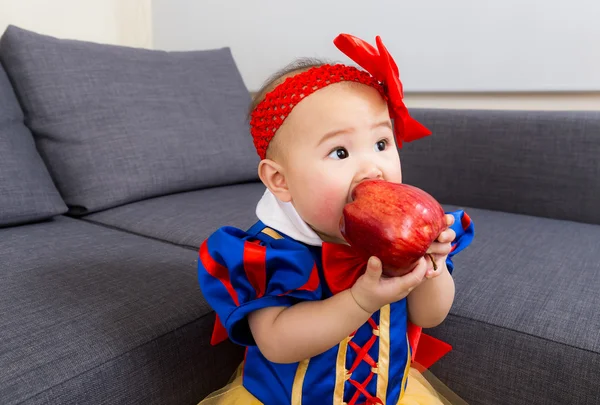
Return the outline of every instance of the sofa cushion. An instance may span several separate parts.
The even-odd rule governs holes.
[[[257,221],[255,213],[256,205],[265,191],[265,186],[259,182],[245,184],[220,187],[159,197],[126,205],[101,212],[84,216],[83,219],[113,227],[122,230],[158,239],[179,245],[197,249],[206,238],[219,227],[227,225],[244,229],[248,228]]]
[[[204,51],[170,52],[137,49],[54,38],[9,26],[1,41],[1,58],[27,114],[27,122],[34,134],[38,146],[62,195],[74,214],[91,212],[155,196],[218,185],[256,180],[258,158],[253,145],[246,118],[250,97],[228,48]]]
[[[600,343],[598,332],[600,328],[600,264],[596,256],[600,226],[467,208],[475,224],[476,235],[472,245],[455,257],[456,299],[450,315],[442,325],[429,331],[433,335],[452,344],[455,349],[431,369],[434,373],[471,404],[588,404],[597,403],[600,393],[597,377],[600,373]]]
[[[573,398],[573,386],[583,384],[584,388],[577,390],[576,403],[588,403],[600,390],[593,380],[600,370],[600,342],[597,338],[600,322],[599,306],[600,264],[593,257],[594,247],[600,237],[600,226],[477,209],[466,208],[476,225],[476,236],[472,245],[455,257],[456,301],[447,320],[440,326],[428,332],[454,345],[454,350],[433,367],[433,372],[471,404],[530,403],[534,404],[567,403]],[[254,208],[264,189],[261,183],[253,185],[234,186],[168,196],[137,203],[84,217],[120,229],[196,248],[210,232],[222,225],[248,227],[255,221]],[[445,210],[455,210],[457,206],[445,206]]]
[[[24,116],[5,71],[0,64],[0,226],[15,225],[32,221],[41,220],[66,212],[67,208],[54,184],[42,159],[38,153],[31,133],[24,124]]]
[[[242,351],[226,342],[212,348],[209,342],[215,315],[204,300],[197,284],[196,251],[109,229],[82,221],[60,216],[44,223],[0,229],[0,351],[0,396],[3,404],[82,404],[93,403],[116,404],[194,404],[210,392],[225,384],[242,358]]]
[[[600,288],[600,265],[593,255],[600,236],[600,226],[469,208],[465,208],[475,222],[476,236],[472,245],[455,257],[456,301],[447,320],[440,326],[427,332],[452,344],[455,349],[432,368],[434,373],[471,404],[529,403],[534,404],[567,403],[592,403],[591,398],[600,397],[600,390],[594,380],[600,369],[600,342],[596,336],[600,326],[600,299],[597,293]],[[88,220],[181,245],[196,248],[218,226],[229,225],[245,228],[255,222],[254,208],[264,190],[264,185],[258,183],[185,193],[152,199],[84,217]],[[574,397],[573,385],[583,384]],[[445,206],[445,210],[455,210],[457,206]]]
[[[470,206],[501,211],[600,224],[600,180],[600,112],[481,111],[459,110],[415,110],[410,113],[433,131],[433,135],[418,141],[405,144],[401,152],[404,181],[422,187],[444,203]]]

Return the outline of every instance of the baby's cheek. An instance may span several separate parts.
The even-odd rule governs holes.
[[[315,222],[324,230],[329,231],[337,231],[337,225],[342,214],[346,196],[339,193],[334,190],[330,189],[328,190],[322,190],[319,197],[314,199],[314,208],[313,213]]]

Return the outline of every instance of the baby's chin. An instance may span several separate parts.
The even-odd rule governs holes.
[[[311,227],[324,242],[343,244],[347,244],[347,243],[339,231],[335,234],[331,232],[323,232],[318,230],[311,226]]]

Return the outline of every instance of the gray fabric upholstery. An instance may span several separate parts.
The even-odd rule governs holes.
[[[596,404],[600,399],[600,385],[596,382],[600,371],[600,343],[598,332],[600,328],[600,262],[590,253],[596,251],[600,238],[600,226],[467,208],[475,224],[476,236],[471,246],[455,257],[456,298],[449,319],[430,333],[452,344],[456,349],[433,368],[433,372],[470,403],[487,405],[513,403],[542,404]]]
[[[215,316],[204,300],[197,284],[195,251],[116,231],[75,219],[57,217],[47,223],[0,229],[0,315],[0,396],[2,404],[195,404],[205,395],[225,383],[241,359],[241,351],[226,343],[213,348],[208,344]]]
[[[548,404],[548,398],[556,398],[556,403],[567,403],[573,392],[572,384],[584,384],[577,394],[583,405],[600,396],[598,385],[592,385],[593,371],[600,371],[600,341],[596,338],[600,326],[600,299],[598,295],[600,264],[590,255],[600,238],[600,226],[469,208],[465,208],[476,224],[476,236],[472,245],[455,257],[457,294],[455,303],[447,322],[429,332],[453,344],[455,350],[434,367],[434,373],[472,404],[504,404],[507,398],[499,395],[504,391],[510,391],[510,403]],[[228,224],[244,228],[254,223],[254,207],[265,187],[257,183],[180,194],[141,202],[84,217],[87,220],[96,221],[132,232],[195,248],[217,227]],[[515,381],[525,381],[523,390]],[[457,206],[446,206],[446,210],[455,210]]]
[[[443,203],[472,206],[480,208],[600,224],[600,180],[600,112],[477,111],[453,110],[410,110],[413,116],[432,130],[433,136],[404,145],[401,152],[404,182],[422,187]]]
[[[598,384],[598,376],[600,372],[600,357],[597,352],[592,353],[578,347],[574,347],[554,342],[551,337],[539,337],[462,317],[451,314],[438,329],[433,330],[432,335],[453,344],[453,350],[430,369],[434,375],[446,383],[458,394],[471,405],[495,405],[516,404],[539,405],[561,405],[568,404],[595,405],[600,403],[600,388]]]
[[[250,97],[228,48],[207,51],[175,52],[154,51],[56,39],[10,26],[1,40],[1,58],[27,114],[27,122],[34,134],[38,146],[62,195],[74,214],[92,212],[159,195],[257,179],[256,169],[258,157],[253,146],[246,119]]]
[[[53,182],[41,158],[36,150],[35,144],[31,133],[24,124],[24,116],[5,71],[0,64],[0,226],[14,225],[32,221],[41,220],[66,212],[67,208]]]
[[[219,227],[228,225],[246,229],[256,222],[255,207],[265,191],[265,186],[259,182],[246,184],[213,188],[161,197],[134,203],[83,217],[83,219],[96,222],[130,232],[197,249],[206,238]]]

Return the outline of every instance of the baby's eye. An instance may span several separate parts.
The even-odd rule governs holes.
[[[335,159],[344,159],[348,157],[349,155],[348,150],[347,152],[346,148],[340,147],[335,149],[327,156]]]
[[[379,140],[375,145],[375,150],[378,151],[382,151],[386,149],[388,143],[387,140]]]

